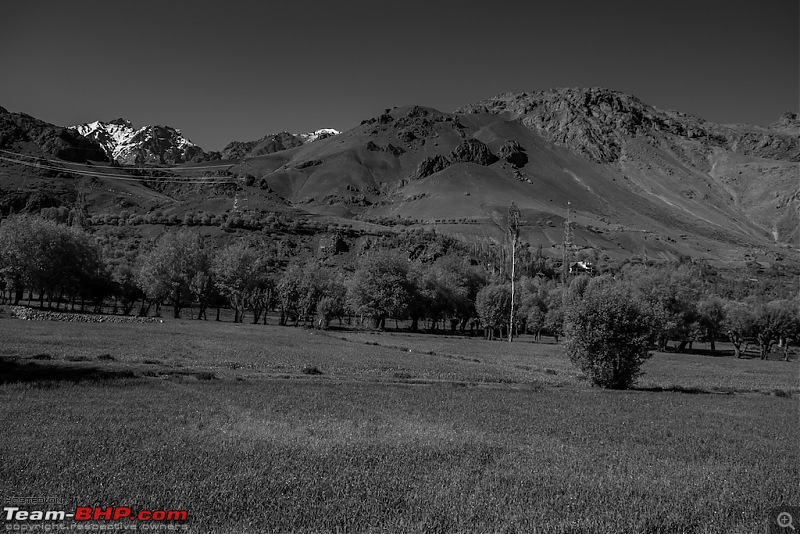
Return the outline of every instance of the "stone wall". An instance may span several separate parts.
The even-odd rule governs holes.
[[[18,319],[40,321],[60,321],[75,322],[98,323],[163,323],[162,319],[155,317],[145,317],[112,315],[84,314],[49,311],[45,311],[23,306],[7,306],[6,308],[10,316]]]

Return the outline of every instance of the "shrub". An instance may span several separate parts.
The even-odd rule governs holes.
[[[594,384],[611,389],[629,389],[641,374],[640,366],[651,355],[646,351],[655,339],[657,332],[654,316],[635,299],[625,287],[609,286],[590,293],[567,308],[565,318],[566,350],[570,359]]]
[[[314,375],[318,375],[323,374],[316,366],[312,366],[307,364],[301,367],[301,371],[303,374]]]

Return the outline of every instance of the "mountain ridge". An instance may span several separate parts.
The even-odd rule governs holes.
[[[484,113],[509,114],[512,120],[522,120],[525,125],[540,132],[552,141],[578,150],[598,162],[611,163],[619,159],[621,138],[623,134],[632,137],[657,131],[693,139],[700,139],[716,146],[745,154],[797,162],[800,158],[800,141],[791,134],[800,129],[796,113],[786,113],[769,127],[754,127],[750,125],[721,125],[674,110],[666,111],[644,103],[635,96],[607,89],[595,88],[565,88],[529,93],[505,93],[461,107],[455,113]]]
[[[251,141],[233,141],[227,144],[220,153],[221,159],[237,159],[273,153],[297,147],[307,143],[330,137],[342,133],[337,130],[329,128],[324,128],[312,132],[301,134],[295,134],[287,132],[281,132],[274,134],[269,134],[257,140]]]
[[[798,114],[786,113],[770,126],[720,125],[676,111],[659,110],[631,95],[600,88],[571,88],[528,93],[507,93],[466,105],[452,113],[415,105],[385,110],[350,130],[309,143],[293,133],[270,134],[255,141],[230,143],[221,153],[206,153],[220,168],[213,176],[241,180],[238,191],[248,199],[247,209],[257,212],[289,208],[308,217],[337,221],[402,221],[405,226],[432,228],[471,240],[502,240],[502,220],[509,203],[516,202],[528,222],[523,238],[558,256],[566,205],[571,205],[576,247],[621,254],[671,258],[686,254],[718,261],[743,261],[756,249],[782,255],[800,240],[797,212],[800,207],[800,191],[797,186]],[[157,174],[144,185],[160,192],[155,196],[132,185],[126,198],[113,200],[111,192],[95,199],[96,210],[115,209],[110,202],[123,203],[129,211],[141,213],[166,206],[180,215],[190,206],[229,210],[237,204],[218,195],[233,195],[234,188],[160,184],[158,176],[191,172],[197,160]],[[194,175],[206,180],[210,173],[201,166]]]
[[[137,128],[128,120],[120,118],[106,122],[98,121],[78,125],[70,127],[85,137],[97,141],[103,148],[109,160],[125,165],[160,164],[176,164],[201,161],[209,159],[203,150],[182,135],[180,130],[167,126],[156,125]]]
[[[121,118],[109,121],[97,121],[77,125],[70,127],[85,137],[98,142],[103,148],[109,160],[124,165],[172,165],[224,159],[240,159],[244,157],[272,153],[294,147],[341,133],[335,129],[325,128],[312,132],[297,134],[283,132],[268,135],[254,141],[232,141],[221,152],[206,151],[182,135],[181,130],[170,126],[158,125],[147,125],[136,129],[131,121]]]

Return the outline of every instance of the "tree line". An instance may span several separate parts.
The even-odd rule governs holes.
[[[207,319],[209,309],[231,308],[236,322],[266,323],[267,312],[277,311],[280,325],[307,323],[328,329],[332,321],[355,318],[381,330],[389,320],[404,320],[411,330],[427,329],[478,334],[490,339],[512,333],[574,338],[580,313],[592,309],[593,297],[605,291],[624,295],[635,302],[640,315],[649,319],[652,346],[665,351],[671,342],[679,352],[697,342],[713,343],[729,339],[739,357],[749,343],[757,345],[764,359],[776,343],[783,347],[786,359],[788,342],[798,339],[798,294],[769,299],[755,291],[736,299],[715,292],[722,284],[700,266],[689,263],[659,267],[631,263],[597,276],[580,275],[562,281],[552,269],[518,269],[523,275],[514,278],[513,315],[511,282],[514,265],[498,267],[497,258],[508,260],[508,254],[496,255],[493,262],[486,262],[485,251],[445,246],[420,251],[411,234],[377,240],[335,268],[314,258],[285,256],[267,237],[241,238],[218,249],[189,229],[165,232],[150,248],[138,252],[136,261],[123,261],[103,248],[94,237],[83,230],[40,218],[20,215],[7,218],[0,225],[0,285],[3,302],[36,301],[39,306],[101,309],[110,300],[118,313],[159,314],[161,306],[168,305],[177,319],[190,305],[198,319]],[[546,266],[540,251],[530,256],[530,261]]]

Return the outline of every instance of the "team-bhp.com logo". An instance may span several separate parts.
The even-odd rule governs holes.
[[[74,511],[58,510],[23,510],[18,507],[7,506],[3,508],[2,518],[6,521],[5,530],[39,530],[28,528],[20,529],[29,522],[58,522],[72,521],[79,528],[72,528],[68,530],[90,530],[89,528],[80,528],[83,523],[94,522],[132,522],[129,527],[133,527],[140,522],[140,528],[125,528],[125,530],[163,530],[156,526],[169,524],[174,527],[176,523],[184,523],[188,521],[188,510],[143,510],[135,511],[128,507],[94,507],[82,506],[76,507]],[[107,530],[106,528],[92,528],[91,530]]]

